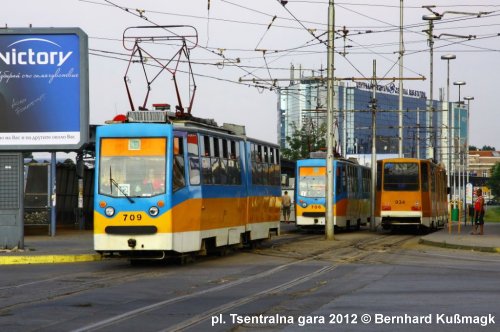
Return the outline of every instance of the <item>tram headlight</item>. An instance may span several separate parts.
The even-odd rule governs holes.
[[[158,207],[154,206],[152,206],[151,208],[150,206],[149,213],[150,215],[154,217],[158,215],[159,214],[159,210]]]
[[[309,205],[305,202],[302,202],[302,207],[305,208]]]
[[[115,213],[115,209],[113,207],[109,206],[107,207],[106,207],[105,211],[105,215],[109,217],[113,216]]]

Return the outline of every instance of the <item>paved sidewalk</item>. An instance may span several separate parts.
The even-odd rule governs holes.
[[[420,239],[420,243],[429,245],[433,245],[450,248],[462,249],[500,253],[500,223],[485,223],[484,228],[484,235],[471,235],[472,228],[470,224],[464,227],[463,222],[461,225],[461,230],[458,234],[458,226],[456,222],[454,222],[450,233],[447,227],[443,229],[424,236]]]
[[[54,237],[43,235],[28,235],[24,237],[24,249],[0,250],[0,265],[25,264],[62,263],[83,262],[101,260],[101,256],[93,250],[93,231],[66,230],[58,231]]]

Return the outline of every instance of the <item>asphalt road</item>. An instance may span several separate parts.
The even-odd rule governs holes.
[[[373,233],[363,231],[336,234],[336,241],[326,241],[321,233],[287,233],[252,250],[239,250],[222,257],[205,257],[191,264],[181,266],[174,263],[151,263],[131,266],[126,260],[50,265],[17,265],[0,267],[0,328],[5,331],[292,331],[330,330],[349,331],[442,331],[499,330],[500,310],[498,303],[500,292],[500,255],[418,245],[416,234]]]

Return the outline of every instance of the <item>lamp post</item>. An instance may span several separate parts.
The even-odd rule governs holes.
[[[433,111],[433,51],[433,25],[433,21],[437,20],[441,20],[446,14],[451,14],[473,16],[480,17],[491,14],[493,12],[474,12],[452,11],[446,11],[439,13],[434,10],[435,5],[426,5],[421,7],[427,9],[431,14],[421,16],[423,20],[429,21],[429,30],[424,30],[428,35],[429,39],[428,40],[430,48],[430,54],[431,58],[430,65],[430,98],[431,102],[430,111]],[[449,34],[445,33],[441,34],[437,37],[446,36],[470,39],[477,37],[472,35],[467,36],[463,36],[454,34]],[[432,122],[429,124],[431,129],[433,125]],[[430,117],[431,122],[432,120],[432,113]],[[428,137],[430,138],[430,134]]]
[[[446,96],[447,100],[446,104],[447,106],[446,108],[447,112],[443,114],[443,118],[446,113],[446,119],[443,119],[443,123],[446,123],[447,127],[448,149],[447,153],[443,153],[443,155],[447,154],[446,158],[447,172],[447,182],[449,187],[450,185],[451,161],[452,133],[450,123],[450,118],[452,123],[454,123],[454,118],[453,114],[450,110],[450,60],[456,59],[456,57],[453,53],[441,56],[441,59],[447,61],[447,92]],[[445,146],[445,144],[442,145]]]
[[[433,132],[433,117],[434,113],[433,96],[433,50],[434,40],[433,35],[434,21],[441,20],[442,16],[435,13],[432,14],[424,15],[423,14],[422,19],[429,22],[429,28],[423,31],[428,34],[428,42],[430,50],[430,95],[428,113],[427,118],[429,127],[427,136],[429,140],[431,147],[432,155],[433,159],[436,159],[435,153],[436,145],[436,133],[434,133],[434,137],[430,138]],[[429,157],[430,153],[426,155]]]
[[[461,87],[462,86],[466,84],[466,82],[462,81],[457,81],[453,83],[454,85],[458,86],[459,90],[458,99],[458,116],[459,120],[458,145],[458,150],[459,164],[458,168],[460,172],[460,164],[461,158],[460,160],[461,148],[461,144],[460,125],[461,121],[460,116],[460,106],[462,102],[460,97]],[[453,180],[454,186],[453,194],[455,195],[456,194],[455,175],[456,172],[454,170],[454,176]],[[460,181],[459,179],[458,193],[458,197],[461,198],[461,192]],[[453,123],[453,131],[455,131],[455,123]],[[453,169],[455,170],[456,169],[456,165],[454,165]],[[460,176],[459,174],[459,178],[460,180]]]
[[[470,114],[470,101],[475,99],[471,96],[467,96],[463,98],[465,99],[463,100],[467,100],[467,127],[466,148],[466,158],[465,162],[466,180],[466,184],[469,184],[469,135],[470,131],[469,130],[470,124],[469,120]],[[471,196],[472,198],[472,194],[471,192]],[[466,212],[467,214],[467,209]]]

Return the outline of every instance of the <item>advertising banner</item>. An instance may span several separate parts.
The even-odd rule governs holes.
[[[77,28],[21,29],[0,29],[0,150],[52,151],[57,150],[78,150],[88,139],[88,45],[86,33]]]

